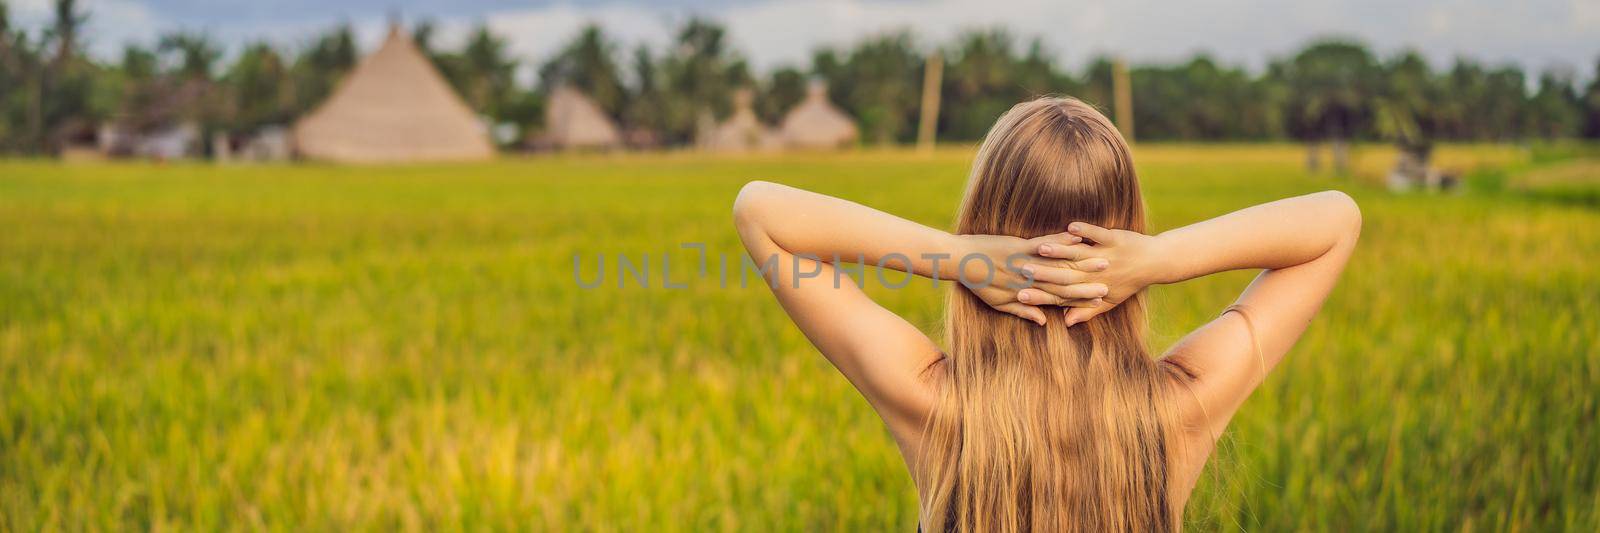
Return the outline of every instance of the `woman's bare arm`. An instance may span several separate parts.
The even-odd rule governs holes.
[[[1214,433],[1219,433],[1242,403],[1293,346],[1319,310],[1336,283],[1358,240],[1361,224],[1360,208],[1343,192],[1327,191],[1259,205],[1153,236],[1074,223],[1068,230],[1090,242],[1072,247],[1090,250],[1074,252],[1105,258],[1111,265],[1106,271],[1088,276],[1088,280],[1105,282],[1111,289],[1106,300],[1114,305],[1151,284],[1175,283],[1219,272],[1242,269],[1265,269],[1237,299],[1254,321],[1255,339],[1242,314],[1226,313],[1190,334],[1173,347],[1167,356],[1198,375],[1195,389]],[[1069,323],[1087,320],[1111,306],[1094,309],[1075,309],[1068,312]],[[1030,297],[1055,298],[1040,289],[1026,289]],[[1040,269],[1037,278],[1047,280],[1054,275],[1053,269]]]

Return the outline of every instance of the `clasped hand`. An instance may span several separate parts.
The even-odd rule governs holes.
[[[1158,238],[1130,231],[1109,229],[1074,221],[1066,232],[1029,239],[989,235],[963,235],[959,237],[968,254],[981,254],[989,259],[988,266],[979,261],[963,261],[965,271],[960,272],[966,288],[994,309],[1043,325],[1047,322],[1048,308],[1064,308],[1063,318],[1069,326],[1087,321],[1114,308],[1156,280]]]

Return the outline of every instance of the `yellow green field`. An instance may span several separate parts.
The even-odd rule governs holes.
[[[916,521],[913,490],[888,435],[865,404],[792,327],[762,286],[719,288],[716,257],[739,257],[728,208],[740,185],[755,177],[814,188],[945,228],[954,212],[970,151],[953,147],[928,157],[902,152],[715,158],[684,154],[547,158],[467,166],[359,167],[0,163],[0,531],[107,529],[766,531],[911,531]],[[1277,197],[1330,188],[1349,191],[1365,209],[1364,239],[1341,287],[1294,352],[1241,412],[1187,516],[1192,530],[1455,531],[1595,531],[1600,518],[1600,208],[1518,192],[1394,196],[1374,186],[1390,155],[1375,146],[1357,151],[1357,177],[1307,176],[1293,146],[1157,146],[1135,148],[1155,227],[1163,229]],[[1164,345],[1223,308],[1250,277],[1235,273],[1154,290],[1153,338]],[[613,284],[582,291],[574,280],[574,253],[592,279],[595,254],[672,256],[674,289]],[[922,282],[873,294],[931,332],[937,328],[941,291]],[[1530,167],[1521,148],[1480,146],[1444,148],[1443,164],[1464,169]],[[697,255],[682,242],[706,242],[712,261],[707,279],[691,275]]]

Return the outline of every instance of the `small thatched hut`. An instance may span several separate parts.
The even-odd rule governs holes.
[[[707,150],[722,152],[741,152],[757,150],[771,150],[781,147],[782,141],[774,131],[760,121],[753,109],[753,93],[748,89],[739,89],[734,96],[734,112],[727,120],[713,128],[701,143],[702,147]]]
[[[577,89],[564,85],[554,87],[548,98],[545,121],[546,130],[537,144],[557,149],[612,149],[620,147],[623,141],[620,131],[616,125],[596,103]]]
[[[477,117],[400,27],[395,24],[381,47],[363,60],[339,85],[328,100],[294,125],[292,136],[298,153],[309,158],[348,162],[391,162],[441,160],[477,160],[492,157],[494,150],[486,130]]]
[[[828,101],[826,85],[820,81],[813,81],[808,87],[806,98],[785,115],[780,125],[779,132],[785,145],[790,148],[807,149],[832,149],[845,147],[855,143],[859,134],[853,119]]]

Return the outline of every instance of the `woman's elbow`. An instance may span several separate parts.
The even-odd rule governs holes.
[[[1359,237],[1362,226],[1362,215],[1359,204],[1349,195],[1343,191],[1332,190],[1321,193],[1329,204],[1331,212],[1336,223],[1336,227],[1341,228],[1340,238],[1354,241]]]
[[[776,185],[768,182],[758,180],[749,182],[741,188],[734,201],[732,208],[735,226],[742,229],[757,227]]]

